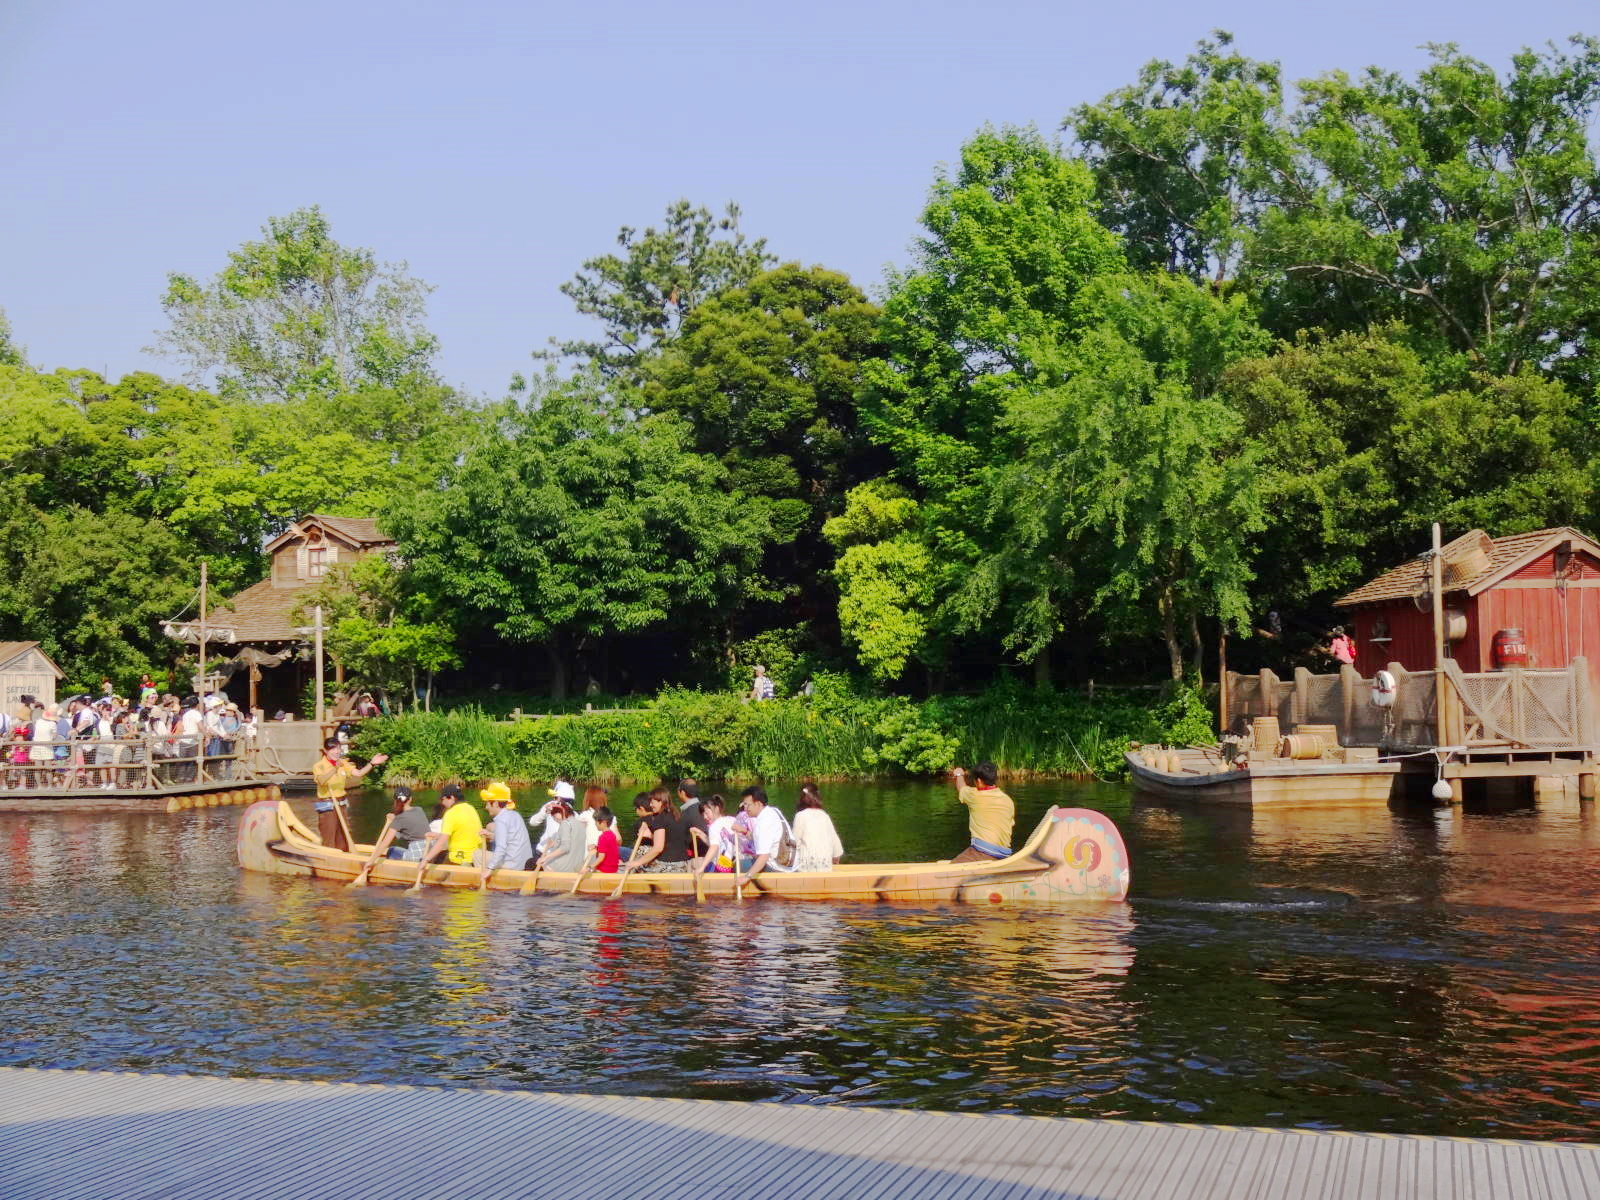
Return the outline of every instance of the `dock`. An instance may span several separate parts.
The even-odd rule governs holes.
[[[137,1200],[177,1197],[355,1200],[384,1195],[497,1200],[598,1195],[611,1200],[826,1197],[1030,1200],[1059,1197],[1105,1200],[1228,1200],[1529,1198],[1567,1200],[1600,1196],[1600,1145],[857,1108],[826,1104],[786,1104],[562,1094],[477,1088],[328,1083],[0,1067],[0,1195],[10,1200]]]

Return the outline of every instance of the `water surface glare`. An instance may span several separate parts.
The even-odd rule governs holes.
[[[1148,806],[1117,786],[1044,784],[1016,788],[1022,831],[1052,802],[1100,808],[1120,823],[1134,864],[1130,903],[1062,910],[765,902],[704,904],[640,896],[613,901],[368,888],[240,873],[232,853],[238,810],[221,808],[160,816],[1,817],[0,1003],[7,1015],[0,1064],[98,1068],[877,1105],[1469,1135],[1594,1139],[1600,1135],[1600,827],[1592,807],[1465,812],[1334,810],[1249,815]],[[836,785],[824,791],[852,860],[946,856],[961,844],[963,820],[944,787]],[[387,800],[374,790],[357,802],[358,834],[377,828]],[[792,788],[773,789],[789,813]]]

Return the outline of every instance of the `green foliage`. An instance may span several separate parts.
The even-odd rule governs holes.
[[[849,492],[844,513],[826,522],[823,534],[840,550],[833,571],[840,590],[839,615],[842,634],[856,647],[858,661],[875,679],[892,680],[900,676],[912,654],[924,643],[931,622],[937,576],[931,552],[917,529],[918,503],[886,480],[873,480]]]
[[[344,247],[334,240],[326,216],[315,206],[268,220],[262,241],[247,242],[229,254],[226,267],[207,284],[177,272],[169,276],[163,307],[171,323],[152,349],[185,361],[193,385],[214,374],[222,393],[274,400],[346,394],[368,386],[393,387],[429,377],[436,341],[423,326],[427,286],[409,277],[404,264],[380,266],[371,250]]]
[[[739,207],[730,203],[720,218],[681,199],[668,207],[663,227],[622,228],[616,240],[623,254],[608,254],[587,260],[578,274],[561,288],[581,313],[597,318],[604,327],[600,340],[553,342],[559,354],[578,358],[609,376],[628,375],[655,347],[672,338],[695,307],[717,293],[747,283],[775,261],[765,250],[765,239],[749,242],[739,228]]]
[[[1170,698],[1154,710],[1152,716],[1159,730],[1154,740],[1169,746],[1210,745],[1216,741],[1214,713],[1208,706],[1199,688],[1188,681],[1182,681],[1175,688]]]
[[[723,489],[724,471],[714,459],[692,452],[687,426],[671,414],[634,419],[607,402],[590,375],[571,380],[543,379],[533,399],[502,405],[495,425],[447,472],[444,490],[401,498],[387,519],[417,587],[450,598],[463,623],[486,626],[501,639],[546,644],[554,667],[553,695],[564,695],[566,666],[575,639],[639,631],[724,605],[748,575],[767,529],[761,515]]]

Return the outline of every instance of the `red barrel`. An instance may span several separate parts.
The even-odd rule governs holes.
[[[1496,668],[1527,667],[1529,658],[1528,646],[1523,630],[1519,628],[1499,629],[1494,635],[1492,641],[1492,651],[1493,661]]]

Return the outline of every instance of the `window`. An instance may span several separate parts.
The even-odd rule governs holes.
[[[323,546],[312,546],[307,548],[307,578],[312,579],[322,578],[327,568],[327,548]]]

